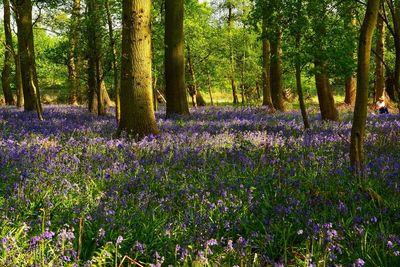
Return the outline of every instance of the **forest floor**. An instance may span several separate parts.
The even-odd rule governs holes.
[[[27,113],[12,107],[0,107],[0,245],[0,266],[116,266],[130,263],[139,266],[323,266],[400,266],[400,118],[398,114],[368,116],[365,144],[366,165],[362,185],[358,184],[349,167],[349,140],[351,128],[351,112],[341,111],[341,122],[322,122],[311,107],[311,129],[304,131],[299,111],[271,114],[263,107],[207,107],[191,110],[191,117],[165,119],[163,109],[156,113],[161,135],[147,137],[138,142],[115,136],[117,126],[113,115],[98,117],[87,113],[84,107],[60,106],[44,106],[44,121],[37,121],[35,113]]]

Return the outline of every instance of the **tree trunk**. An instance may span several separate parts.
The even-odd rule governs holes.
[[[364,162],[364,141],[366,120],[367,116],[368,94],[370,59],[373,32],[376,26],[378,13],[380,4],[380,1],[374,0],[369,0],[367,6],[365,17],[361,28],[359,41],[358,54],[357,85],[357,92],[351,133],[350,152],[350,163],[356,174],[362,173]]]
[[[374,102],[378,101],[378,99],[384,95],[385,84],[384,67],[384,62],[383,64],[384,56],[385,34],[385,25],[383,19],[379,16],[378,15],[377,30],[376,47],[375,49],[376,53],[375,58],[375,72],[376,78],[374,94],[375,98],[374,97]]]
[[[188,84],[189,92],[192,98],[193,107],[201,106],[205,106],[207,104],[206,103],[199,90],[198,89],[196,77],[193,63],[191,54],[191,50],[189,45],[187,45],[187,64],[188,70],[190,77],[190,83]]]
[[[211,79],[209,71],[207,74],[208,82],[208,88],[210,99],[210,103],[213,107],[214,103],[212,95],[212,90]]]
[[[316,70],[315,75],[315,79],[318,97],[321,114],[321,119],[325,120],[338,121],[338,112],[335,106],[334,98],[331,90],[331,86],[329,82],[327,71],[326,63],[316,58],[315,62],[315,66]]]
[[[262,76],[263,84],[263,106],[268,106],[271,110],[275,110],[273,105],[272,102],[271,94],[270,73],[270,53],[271,55],[270,43],[267,37],[267,33],[266,24],[265,20],[263,20],[263,41],[262,39],[263,45],[263,54],[262,58],[263,68]]]
[[[16,85],[17,101],[17,107],[22,107],[24,104],[24,98],[22,80],[21,67],[20,58],[19,54],[14,53],[15,69],[16,73],[15,80]]]
[[[345,78],[345,98],[344,103],[348,105],[354,105],[355,100],[356,88],[356,79],[355,75],[352,70]],[[350,10],[348,16],[347,14],[347,19],[345,19],[345,24],[346,28],[344,29],[351,31],[354,26],[355,26],[356,22],[352,14],[352,10]],[[353,61],[355,57],[355,56],[352,50],[349,55],[349,56]]]
[[[137,138],[143,137],[149,134],[157,134],[158,132],[153,106],[152,91],[151,32],[151,0],[133,0],[131,1],[123,1],[122,38],[121,80],[121,118],[118,131],[120,133],[125,131]]]
[[[110,48],[112,52],[111,54],[112,58],[112,63],[114,79],[115,99],[115,103],[116,119],[118,123],[120,119],[120,94],[119,81],[119,77],[117,59],[117,52],[115,43],[116,43],[114,36],[114,33],[112,19],[109,6],[109,1],[105,0],[104,5],[105,3],[105,10],[106,10],[108,26],[109,30]]]
[[[232,41],[232,30],[233,26],[232,9],[233,8],[231,4],[229,4],[228,9],[228,27],[229,39],[230,59],[230,72],[229,76],[231,84],[232,93],[233,99],[233,104],[237,104],[239,103],[238,99],[236,86],[235,81],[235,68],[234,51]]]
[[[348,105],[353,105],[355,100],[356,90],[356,78],[354,75],[350,75],[352,76],[346,77],[345,82],[345,98],[344,103]]]
[[[395,63],[394,80],[395,97],[394,100],[397,101],[399,111],[400,109],[400,1],[395,1],[395,5],[393,8],[394,12],[393,13],[394,35],[394,39],[396,55]]]
[[[297,57],[295,65],[296,73],[296,85],[301,112],[305,129],[309,129],[310,127],[308,118],[304,99],[303,94],[302,84],[301,77],[301,65],[299,57],[298,59]],[[300,45],[301,37],[300,33],[296,33],[296,49],[299,54],[300,52]]]
[[[270,83],[272,102],[275,109],[281,111],[285,110],[283,98],[282,83],[282,46],[281,48],[282,42],[282,31],[279,25],[276,29],[275,36],[270,41],[271,48],[270,79]]]
[[[109,99],[108,95],[104,81],[103,69],[102,64],[102,51],[101,28],[99,24],[100,18],[100,13],[99,4],[97,0],[88,0],[87,4],[88,8],[88,48],[89,52],[88,73],[89,101],[89,108],[90,112],[95,113],[101,116],[107,114],[107,108],[109,104]]]
[[[69,91],[69,104],[76,104],[78,99],[78,94],[80,91],[80,82],[77,76],[77,65],[78,59],[77,48],[79,43],[80,35],[80,0],[74,0],[73,3],[71,19],[70,26],[70,41],[69,46],[68,69]]]
[[[22,80],[24,99],[24,109],[27,111],[36,111],[40,120],[43,120],[42,113],[42,108],[37,78],[33,36],[32,19],[32,5],[31,0],[20,0],[18,1],[13,1],[16,13],[16,17],[18,30],[18,49],[20,57]]]
[[[4,12],[4,24],[5,40],[5,44],[4,63],[2,73],[2,86],[5,99],[5,103],[8,105],[14,105],[15,103],[10,84],[11,80],[11,70],[13,45],[12,40],[12,34],[10,20],[11,15],[10,8],[10,4],[9,0],[3,0]]]
[[[184,0],[166,0],[165,3],[165,71],[166,93],[167,106],[166,111],[167,117],[174,114],[185,115],[189,114],[188,102],[186,97],[185,76],[185,70],[184,41],[183,28],[184,6]]]

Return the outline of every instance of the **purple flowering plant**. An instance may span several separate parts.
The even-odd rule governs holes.
[[[149,136],[137,142],[124,137],[117,139],[115,135],[116,124],[113,116],[96,117],[87,113],[84,108],[67,106],[50,106],[45,108],[45,121],[37,121],[36,115],[13,108],[0,108],[0,225],[6,225],[0,229],[0,266],[19,265],[25,260],[29,266],[54,263],[63,266],[91,266],[101,262],[113,266],[126,254],[144,265],[190,266],[196,261],[222,266],[251,265],[261,266],[318,264],[350,266],[360,257],[366,265],[395,266],[399,263],[399,221],[400,119],[398,115],[368,118],[365,144],[366,160],[366,185],[383,199],[379,204],[369,191],[361,190],[354,180],[348,166],[348,143],[351,127],[351,115],[342,113],[340,123],[322,122],[315,116],[311,117],[312,128],[304,132],[300,113],[268,114],[263,108],[247,107],[210,107],[194,109],[189,117],[165,119],[162,111],[156,114],[161,135]]]

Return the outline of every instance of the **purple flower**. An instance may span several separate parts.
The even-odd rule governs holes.
[[[124,240],[122,236],[118,236],[117,240],[116,241],[117,246],[118,245],[122,243],[123,239]]]
[[[364,265],[365,263],[363,259],[359,258],[358,258],[355,263],[355,265],[356,267],[360,267]]]

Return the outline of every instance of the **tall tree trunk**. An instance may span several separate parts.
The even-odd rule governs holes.
[[[104,81],[103,69],[102,64],[102,51],[101,28],[99,24],[100,20],[100,13],[99,4],[97,0],[87,0],[88,12],[88,48],[89,52],[88,73],[89,101],[89,109],[90,111],[99,115],[105,115],[109,104],[109,99],[108,95]]]
[[[189,92],[192,98],[192,102],[194,107],[200,106],[204,106],[207,104],[206,103],[199,90],[198,89],[195,71],[192,59],[190,46],[188,44],[187,47],[187,64],[188,70],[190,77],[191,82],[188,84],[189,90]]]
[[[354,105],[356,92],[356,79],[355,75],[352,70],[345,78],[345,98],[344,103],[348,105]],[[345,21],[345,25],[347,30],[351,30],[355,25],[356,22],[352,15],[352,11],[351,9],[349,13],[350,13]],[[352,50],[349,55],[353,61],[355,56]]]
[[[115,103],[116,119],[118,123],[120,119],[120,94],[119,77],[117,59],[117,55],[116,42],[114,37],[114,33],[112,19],[110,10],[109,5],[109,1],[105,0],[104,5],[105,3],[105,8],[107,16],[107,19],[109,31],[110,46],[112,53],[111,52],[112,59],[112,63],[114,79],[115,99]]]
[[[394,100],[396,100],[398,105],[398,109],[400,110],[400,1],[395,1],[394,5],[392,0],[392,9],[390,10],[393,10],[392,15],[394,27],[394,39],[396,55],[395,63],[394,80],[394,87],[396,94],[393,96],[395,96]]]
[[[263,54],[262,58],[263,68],[262,74],[263,86],[263,106],[268,106],[271,110],[275,110],[273,105],[272,102],[271,94],[270,73],[270,56],[271,54],[270,43],[267,37],[267,29],[266,22],[267,21],[263,20],[263,30],[262,28],[263,33],[262,34],[263,38],[262,43],[263,41]]]
[[[18,49],[20,57],[22,80],[24,95],[24,109],[27,111],[36,111],[40,120],[42,120],[42,108],[37,78],[33,36],[32,17],[32,5],[31,0],[14,0],[13,3],[15,8],[18,31]]]
[[[277,25],[274,38],[270,39],[271,48],[270,82],[271,93],[272,101],[273,105],[276,110],[284,111],[285,110],[283,98],[282,81],[282,29]]]
[[[13,45],[12,40],[12,34],[10,20],[11,15],[10,8],[10,4],[9,0],[3,0],[4,12],[4,24],[5,40],[5,44],[4,63],[2,73],[2,86],[6,104],[9,105],[14,105],[15,103],[10,84],[11,80],[11,70]]]
[[[24,104],[24,98],[22,80],[21,67],[20,58],[19,54],[14,53],[15,69],[16,74],[15,77],[16,88],[17,98],[17,107],[22,107]]]
[[[78,95],[80,91],[80,82],[77,76],[77,62],[79,62],[78,57],[77,48],[79,43],[80,35],[80,0],[74,0],[73,3],[71,19],[70,26],[70,41],[69,46],[68,69],[69,91],[69,104],[76,104],[78,99]]]
[[[232,93],[233,99],[233,104],[237,104],[239,103],[237,94],[237,90],[235,82],[235,66],[234,51],[232,41],[232,33],[233,23],[232,12],[233,6],[229,3],[228,10],[228,26],[229,40],[230,60],[230,72],[229,76],[231,84]]]
[[[328,77],[326,63],[321,61],[320,59],[315,59],[315,66],[316,70],[315,75],[315,79],[321,115],[322,120],[326,120],[337,121],[338,119],[338,112],[335,106],[334,98],[332,92]]]
[[[152,95],[151,39],[151,0],[134,0],[130,1],[123,1],[122,38],[121,78],[121,117],[118,132],[126,131],[135,137],[140,138],[149,134],[157,134],[158,132],[153,106]]]
[[[378,99],[384,95],[385,84],[384,65],[384,61],[383,63],[384,57],[385,35],[385,24],[383,20],[384,19],[379,16],[378,15],[377,28],[377,32],[376,45],[375,52],[376,50],[375,61],[375,76],[376,74],[375,91],[374,89],[375,95],[374,102],[378,101]]]
[[[380,4],[380,1],[376,0],[368,0],[367,8],[363,23],[361,28],[359,41],[358,54],[357,85],[357,92],[351,133],[350,152],[350,163],[357,174],[362,173],[364,162],[364,141],[366,120],[367,116],[368,94],[370,59],[373,32],[376,26],[378,13]]]
[[[296,85],[301,112],[305,129],[309,129],[310,127],[308,118],[304,99],[303,94],[302,84],[301,77],[301,65],[299,57],[298,59],[297,57],[295,65],[296,73]],[[301,37],[300,33],[296,33],[296,49],[299,54],[300,54],[300,45]]]
[[[174,114],[187,115],[189,114],[188,102],[186,97],[185,76],[185,69],[184,40],[183,29],[184,7],[184,0],[166,0],[165,3],[165,72],[166,94],[167,105],[166,110],[167,117]]]

